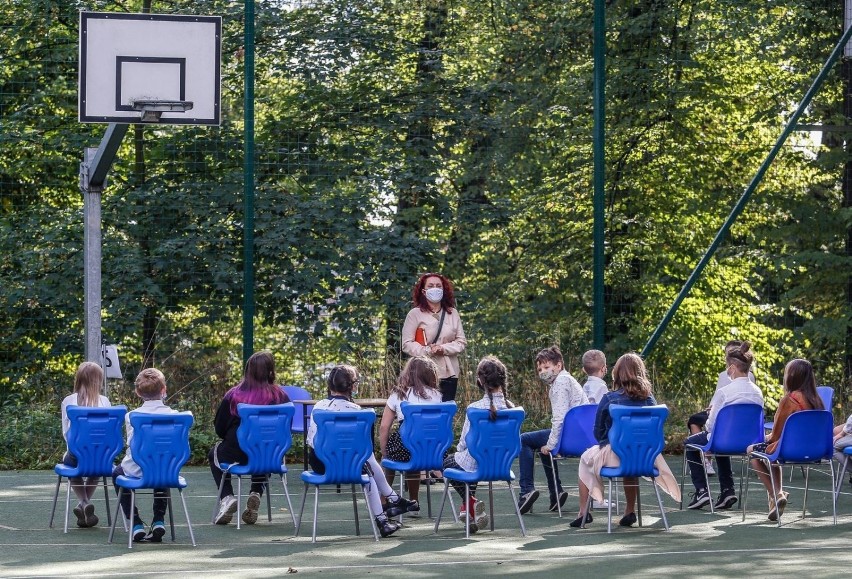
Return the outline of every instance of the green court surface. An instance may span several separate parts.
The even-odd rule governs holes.
[[[355,537],[351,493],[322,489],[317,544],[310,543],[313,497],[308,495],[304,525],[297,539],[279,483],[274,493],[272,523],[267,522],[264,500],[258,522],[255,526],[214,526],[210,522],[215,490],[209,471],[201,468],[186,469],[188,505],[198,545],[193,548],[179,502],[175,502],[176,542],[137,544],[129,551],[119,524],[115,542],[109,545],[102,491],[95,499],[102,526],[90,529],[76,529],[73,514],[68,534],[63,534],[64,485],[61,489],[55,528],[47,527],[56,476],[50,471],[0,471],[0,577],[84,577],[158,576],[265,577],[291,574],[341,577],[402,576],[468,577],[504,573],[520,576],[552,576],[556,573],[595,577],[633,576],[644,577],[697,575],[701,577],[772,576],[844,576],[852,556],[852,498],[848,481],[838,503],[838,526],[832,525],[829,476],[812,472],[807,517],[802,519],[803,477],[797,468],[789,483],[790,468],[783,471],[790,500],[780,528],[766,519],[766,493],[752,474],[747,519],[742,523],[740,507],[713,515],[708,511],[681,511],[671,498],[663,496],[671,531],[665,533],[650,483],[642,483],[644,527],[606,529],[606,511],[594,510],[595,521],[583,530],[568,528],[577,510],[576,488],[571,488],[564,519],[546,511],[547,499],[543,474],[538,465],[537,484],[543,493],[533,512],[524,517],[528,535],[522,538],[505,484],[495,485],[496,531],[482,531],[468,539],[447,511],[437,535],[426,513],[425,489],[421,489],[422,517],[406,519],[405,527],[389,538],[373,541],[362,496],[359,502],[362,536]],[[299,509],[303,487],[296,467],[289,474],[294,509]],[[576,484],[576,461],[562,463],[563,484]],[[140,497],[142,517],[149,523],[151,496]],[[672,470],[680,476],[681,457],[667,457]],[[433,494],[436,513],[441,494]]]

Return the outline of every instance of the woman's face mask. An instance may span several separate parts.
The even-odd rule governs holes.
[[[441,302],[443,295],[443,288],[436,288],[432,287],[425,290],[425,294],[428,301],[435,303]]]

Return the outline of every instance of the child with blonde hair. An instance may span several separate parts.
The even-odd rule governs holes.
[[[607,366],[605,354],[601,351],[592,349],[584,353],[582,357],[582,366],[587,378],[583,385],[583,389],[588,398],[590,403],[599,404],[603,397],[608,391],[607,385],[603,378],[607,375]]]
[[[76,457],[67,449],[67,439],[71,424],[67,414],[67,406],[102,407],[112,406],[107,397],[101,394],[104,377],[102,368],[94,362],[82,362],[76,371],[74,383],[74,392],[63,399],[61,406],[61,415],[63,436],[66,442],[66,451],[61,462],[71,467],[76,467],[78,462]],[[85,481],[81,478],[71,478],[70,483],[78,499],[78,503],[73,512],[77,518],[77,527],[92,527],[97,525],[99,520],[95,513],[95,509],[91,499],[99,484],[99,477],[88,477]]]
[[[164,404],[167,393],[165,377],[161,371],[155,368],[146,368],[139,373],[135,381],[135,393],[144,401],[141,406],[127,413],[125,421],[127,450],[121,464],[113,470],[113,480],[122,475],[139,478],[144,473],[131,455],[131,442],[134,434],[130,419],[133,413],[152,414],[175,414],[179,412]],[[153,516],[151,527],[146,534],[145,524],[139,515],[138,510],[134,505],[132,538],[134,542],[161,542],[165,532],[164,518],[168,504],[168,489],[154,489]],[[120,502],[125,518],[130,519],[131,496],[129,492],[122,492],[115,486],[120,495]]]

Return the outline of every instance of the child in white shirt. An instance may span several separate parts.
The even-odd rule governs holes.
[[[602,379],[606,376],[607,368],[605,354],[599,350],[590,350],[585,352],[582,358],[582,363],[583,369],[587,376],[587,380],[582,387],[589,400],[589,403],[598,404],[603,398],[608,391],[607,383]]]

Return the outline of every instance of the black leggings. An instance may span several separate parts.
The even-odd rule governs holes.
[[[455,400],[458,386],[458,378],[455,376],[441,379],[439,383],[439,389],[442,394],[442,402],[453,401]]]

